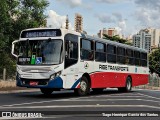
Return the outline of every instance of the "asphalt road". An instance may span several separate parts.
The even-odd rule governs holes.
[[[120,119],[124,119],[124,118],[133,120],[137,119],[144,120],[142,119],[149,120],[153,119],[160,120],[160,91],[141,90],[135,89],[128,93],[120,93],[115,89],[106,89],[103,93],[95,94],[92,91],[89,96],[81,97],[76,96],[72,91],[67,91],[53,92],[53,94],[46,96],[42,94],[38,91],[23,92],[7,93],[0,93],[0,119],[27,119],[28,116],[33,117],[29,119],[33,119],[35,117],[40,117],[37,119],[49,119],[66,120],[70,119],[79,120],[93,120],[93,119],[97,120]],[[7,116],[11,115],[15,118],[5,117],[7,113]]]

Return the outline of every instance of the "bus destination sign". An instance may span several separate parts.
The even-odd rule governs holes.
[[[39,30],[33,30],[23,31],[21,34],[21,38],[29,38],[44,37],[54,37],[61,36],[61,30],[59,29],[43,29],[45,30],[41,29]]]

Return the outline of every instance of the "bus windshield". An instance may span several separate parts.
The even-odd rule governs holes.
[[[18,64],[23,65],[27,65],[48,64],[60,64],[62,59],[61,55],[62,51],[62,40],[53,40],[49,39],[47,40],[31,40],[21,41],[15,46],[17,51],[16,53],[18,54]]]

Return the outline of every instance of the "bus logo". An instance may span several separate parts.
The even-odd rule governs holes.
[[[87,62],[84,64],[84,68],[87,69],[89,68],[89,64]]]

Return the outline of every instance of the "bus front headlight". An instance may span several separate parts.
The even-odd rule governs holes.
[[[55,78],[55,74],[53,74],[50,76],[50,80],[53,80]]]
[[[56,73],[55,73],[50,76],[50,80],[52,80],[56,77],[60,76],[61,75],[61,71],[60,71]]]
[[[56,73],[56,77],[60,76],[61,75],[61,71],[60,71]]]

